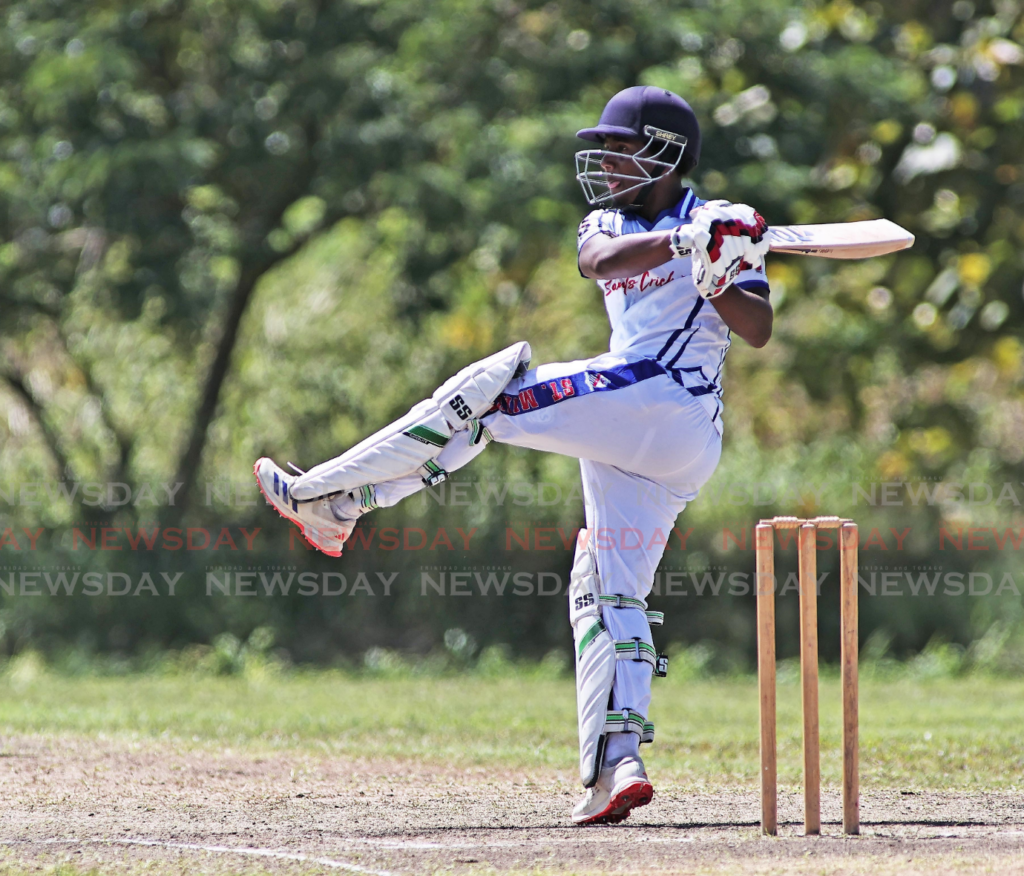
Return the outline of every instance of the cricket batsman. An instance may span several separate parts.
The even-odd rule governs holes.
[[[733,331],[756,348],[770,340],[773,316],[762,260],[768,248],[765,221],[748,205],[701,201],[683,181],[698,163],[702,136],[694,113],[686,101],[662,88],[638,86],[619,91],[607,104],[597,125],[577,133],[596,147],[576,153],[577,177],[594,209],[578,227],[578,264],[582,275],[597,281],[611,325],[610,351],[590,359],[529,367],[530,346],[522,341],[464,368],[401,418],[339,456],[302,473],[288,474],[267,457],[255,462],[255,476],[264,495],[280,514],[298,525],[311,545],[337,557],[360,517],[375,508],[391,506],[469,463],[492,441],[576,457],[580,462],[587,523],[578,540],[569,588],[569,611],[575,646],[581,782],[587,791],[571,815],[577,824],[618,823],[654,796],[638,747],[655,737],[649,714],[652,675],[661,667],[649,627],[662,622],[662,613],[648,611],[646,601],[674,521],[716,470],[722,446],[722,372]]]

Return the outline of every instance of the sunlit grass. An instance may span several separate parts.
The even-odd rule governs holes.
[[[335,754],[416,759],[456,765],[547,767],[575,771],[576,759],[575,691],[571,680],[522,677],[366,678],[331,672],[296,673],[259,679],[132,675],[120,678],[64,677],[44,672],[28,680],[5,676],[0,682],[0,735],[31,734],[167,739],[186,745],[318,751]],[[936,788],[1007,789],[1018,786],[1024,759],[1024,682],[978,678],[930,680],[863,680],[861,688],[861,778],[865,788]],[[643,749],[649,768],[686,786],[753,787],[758,775],[758,725],[756,681],[752,678],[655,682],[653,714],[658,740]],[[782,783],[798,783],[800,776],[799,686],[784,680],[779,689],[779,772]],[[837,786],[840,774],[840,691],[837,679],[825,677],[821,682],[822,770],[824,783]]]

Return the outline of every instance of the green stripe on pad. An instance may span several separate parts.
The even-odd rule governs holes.
[[[598,620],[584,635],[581,640],[578,650],[578,654],[581,658],[585,650],[599,634],[605,630],[603,623]]]
[[[449,437],[423,425],[416,425],[407,430],[404,434],[430,444],[440,447],[443,447],[448,443]]]

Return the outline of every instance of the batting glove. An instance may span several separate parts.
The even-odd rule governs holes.
[[[691,257],[693,280],[701,295],[709,299],[719,295],[732,284],[741,271],[762,266],[764,255],[768,252],[767,223],[751,206],[719,200],[709,202],[694,209],[691,215],[691,224],[674,230],[669,241],[674,258]]]

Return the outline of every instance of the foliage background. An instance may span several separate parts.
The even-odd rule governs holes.
[[[726,384],[727,447],[717,476],[679,522],[694,531],[686,550],[666,555],[665,568],[713,575],[751,569],[753,554],[722,538],[772,513],[851,513],[863,530],[862,570],[1015,574],[1013,540],[977,553],[940,548],[939,527],[1023,531],[1018,498],[995,499],[1024,479],[1022,363],[1024,20],[1018,3],[918,2],[517,2],[510,0],[147,0],[15,0],[0,9],[0,516],[3,577],[31,570],[182,574],[175,598],[0,595],[1,649],[128,656],[163,649],[272,637],[287,659],[329,661],[444,648],[461,660],[492,644],[523,656],[568,649],[563,597],[445,599],[422,595],[423,568],[549,572],[567,577],[572,553],[507,550],[509,527],[581,524],[574,461],[494,446],[458,477],[468,484],[551,485],[531,503],[444,505],[429,495],[366,518],[363,534],[389,527],[449,532],[453,550],[354,550],[341,564],[305,552],[254,495],[250,465],[263,453],[307,467],[336,453],[403,412],[459,367],[519,338],[531,341],[535,363],[590,356],[606,348],[608,331],[599,295],[575,270],[574,231],[586,208],[573,177],[574,136],[619,88],[638,83],[670,87],[691,101],[704,125],[704,153],[693,182],[700,194],[754,203],[773,225],[889,217],[915,232],[917,246],[898,256],[856,263],[771,257],[775,339],[761,352],[734,344]],[[862,598],[862,633],[875,656],[962,647],[1013,672],[1019,666],[1021,597],[1008,589],[997,596]],[[391,598],[207,597],[206,573],[232,563],[243,568],[399,573]],[[654,599],[670,616],[660,639],[701,646],[722,664],[741,665],[752,656],[752,599],[705,595]],[[71,536],[103,527],[226,528],[261,528],[253,551],[84,551]],[[174,502],[89,503],[61,495],[92,482],[126,484],[135,499],[144,485],[180,484]],[[973,482],[982,500],[925,501],[918,490]],[[821,601],[823,648],[836,641],[836,595],[827,588]],[[900,482],[893,504],[869,504],[853,486]],[[795,597],[782,602],[780,650],[795,651]],[[460,550],[456,527],[476,528],[469,550]],[[888,531],[911,529],[900,552]],[[31,551],[24,530],[43,532]]]

